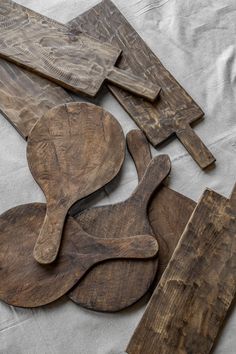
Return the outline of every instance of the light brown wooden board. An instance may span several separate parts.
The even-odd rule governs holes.
[[[55,82],[79,94],[85,94],[92,97],[96,96],[104,81],[106,80],[123,88],[148,99],[154,101],[160,90],[159,86],[132,74],[132,73],[115,68],[114,66],[121,53],[119,49],[108,44],[101,42],[81,33],[77,36],[70,33],[66,26],[60,24],[30,10],[10,0],[1,0],[0,13],[0,55],[4,58],[14,62]]]
[[[125,142],[122,128],[114,117],[100,107],[86,103],[70,103],[52,108],[34,126],[28,139],[27,152],[27,158],[32,175],[44,192],[47,202],[47,213],[34,250],[34,257],[41,263],[49,263],[54,261],[58,252],[64,223],[67,212],[74,203],[99,189],[112,180],[118,173],[124,160],[125,152]]]
[[[88,308],[95,310],[112,312],[120,310],[132,304],[138,300],[147,292],[155,277],[159,259],[155,259],[142,261],[129,260],[122,260],[110,261],[93,268],[77,285],[69,294],[70,298],[77,303]],[[147,216],[147,207],[151,196],[157,187],[170,172],[170,161],[167,155],[160,155],[151,161],[143,177],[134,193],[125,201],[117,204],[87,209],[76,217],[76,219],[82,228],[87,232],[97,237],[113,237],[118,239],[121,237],[128,237],[140,234],[153,234]]]
[[[119,63],[119,67],[123,69],[130,69],[137,75],[144,75],[146,79],[161,86],[162,89],[159,98],[152,104],[137,97],[132,96],[126,92],[114,86],[108,86],[111,91],[124,108],[130,115],[137,124],[145,133],[151,143],[156,146],[164,141],[172,135],[176,134],[178,138],[186,148],[202,169],[215,162],[215,158],[191,128],[190,124],[203,117],[203,112],[200,108],[174,78],[165,68],[157,57],[146,44],[121,13],[110,0],[104,0],[93,8],[73,20],[68,24],[74,33],[78,33],[82,32],[90,35],[106,43],[110,43],[122,50],[122,57]]]
[[[159,245],[157,281],[159,280],[166,267],[183,232],[191,216],[196,204],[193,200],[165,186],[165,181],[155,192],[150,202],[148,210],[148,215],[151,226],[157,238]],[[142,178],[146,168],[151,159],[150,147],[147,140],[141,130],[132,130],[127,135],[126,139],[129,151],[135,163],[139,178]]]
[[[0,111],[26,140],[30,132],[37,120],[43,116],[48,110],[57,105],[73,101],[72,96],[59,86],[52,82],[1,58],[0,59]]]
[[[181,238],[169,263],[128,346],[127,354],[181,354],[185,353],[198,354],[209,354],[228,310],[236,292],[236,189],[235,187],[231,201],[210,190],[205,191],[196,208]]]
[[[158,248],[156,240],[151,236],[139,236],[130,238],[116,239],[105,239],[92,237],[82,230],[77,223],[69,216],[66,222],[62,244],[57,260],[49,265],[42,265],[35,261],[32,254],[39,230],[45,217],[46,209],[46,204],[33,203],[33,204],[22,205],[9,210],[0,216],[0,298],[9,304],[22,307],[35,307],[47,304],[57,299],[63,295],[85,274],[88,269],[96,263],[111,258],[139,258],[152,257],[156,255]]]

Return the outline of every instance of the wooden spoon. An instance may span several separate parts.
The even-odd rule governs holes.
[[[196,204],[193,200],[167,187],[163,183],[160,188],[156,191],[150,203],[148,211],[148,215],[153,231],[157,238],[160,247],[159,256],[158,278],[159,280],[166,267],[172,255],[182,233],[191,216]],[[128,133],[126,138],[129,151],[135,163],[139,179],[141,179],[151,159],[150,145],[141,130],[133,130]]]
[[[156,255],[158,248],[157,242],[153,236],[144,235],[126,238],[115,239],[109,238],[96,238],[89,235],[80,228],[79,224],[70,217],[66,220],[61,248],[56,261],[48,265],[42,265],[35,261],[32,254],[34,245],[38,235],[38,231],[43,222],[46,211],[46,204],[35,203],[19,206],[11,209],[0,216],[0,298],[9,304],[22,307],[35,307],[47,304],[57,299],[66,293],[86,272],[91,266],[98,262],[112,258],[141,258],[152,257]],[[105,288],[109,293],[109,287]]]
[[[114,178],[121,168],[125,154],[125,141],[121,127],[114,117],[100,107],[86,103],[69,103],[52,108],[34,126],[28,139],[27,156],[30,169],[36,181],[44,192],[47,200],[47,213],[34,249],[34,257],[40,263],[45,264],[53,262],[56,258],[59,248],[65,218],[69,208],[77,201],[96,191]]]
[[[158,263],[158,258],[142,261],[128,260],[110,261],[99,265],[92,269],[77,285],[69,294],[70,299],[83,306],[94,310],[105,311],[118,311],[132,304],[138,300],[147,292],[155,277]],[[125,201],[117,204],[87,209],[76,217],[77,221],[85,231],[97,237],[110,237],[119,238],[124,236],[128,237],[140,234],[152,234],[152,230],[148,221],[147,214],[147,206],[152,195],[158,186],[170,172],[170,161],[167,155],[160,155],[152,160],[148,166],[147,170],[134,193]]]

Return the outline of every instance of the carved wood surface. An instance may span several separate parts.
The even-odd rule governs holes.
[[[121,168],[125,154],[125,142],[122,128],[114,117],[100,107],[86,103],[70,103],[52,108],[34,126],[28,139],[27,154],[28,163],[33,176],[45,194],[47,202],[47,213],[34,250],[34,257],[41,263],[49,263],[55,260],[59,249],[61,236],[66,215],[69,209],[74,203],[101,188],[115,177]]]
[[[26,139],[37,120],[43,116],[48,110],[57,105],[73,101],[73,97],[62,88],[56,84],[48,80],[26,70],[12,63],[0,58],[0,111],[13,125],[22,136]]]
[[[191,155],[202,169],[213,163],[215,159],[211,153],[190,127],[190,124],[203,116],[203,112],[200,108],[174,78],[165,68],[157,57],[150,49],[121,13],[110,0],[103,0],[102,2],[78,17],[69,23],[71,30],[75,33],[83,32],[92,36],[106,43],[110,43],[119,47],[122,51],[122,57],[119,63],[119,67],[123,69],[131,69],[134,74],[139,75],[144,75],[148,80],[161,86],[162,89],[159,98],[152,104],[128,93],[114,86],[109,85],[108,87],[124,108],[130,115],[137,124],[145,133],[151,143],[155,146],[162,142],[175,133]]]
[[[152,257],[156,255],[158,248],[157,242],[153,236],[140,236],[118,239],[106,238],[95,238],[83,231],[78,224],[73,218],[68,217],[66,222],[62,244],[57,260],[51,264],[47,265],[42,265],[35,261],[32,254],[39,230],[45,217],[46,209],[46,204],[35,203],[33,204],[22,205],[9,210],[0,216],[0,298],[9,304],[22,307],[35,307],[47,304],[57,299],[63,295],[85,274],[88,269],[96,263],[112,258],[141,258]]]
[[[196,208],[161,279],[137,328],[127,348],[127,354],[181,354],[185,353],[198,354],[209,354],[228,310],[236,292],[236,278],[235,274],[236,266],[236,186],[230,200],[210,190],[205,191]]]
[[[121,53],[119,49],[108,44],[101,42],[81,33],[77,35],[70,33],[67,27],[45,17],[10,0],[2,0],[0,7],[0,55],[4,58],[14,62],[55,82],[77,93],[84,94],[93,97],[97,94],[105,79],[136,94],[140,95],[154,101],[160,91],[160,87],[150,82],[132,74],[132,73],[114,68],[114,66]]]
[[[151,226],[157,238],[159,245],[157,281],[160,279],[173,253],[181,235],[191,216],[196,204],[193,200],[165,186],[165,181],[155,192],[150,202],[148,209],[148,215]],[[151,154],[150,147],[147,140],[141,130],[132,130],[127,135],[126,139],[129,151],[135,163],[139,179],[142,177],[147,166],[151,160]]]
[[[156,274],[158,258],[150,260],[146,260],[142,262],[133,260],[117,260],[98,265],[92,269],[90,271],[69,294],[70,298],[77,303],[94,310],[105,311],[118,311],[134,303],[144,295],[152,283]],[[121,237],[128,237],[140,234],[153,234],[147,216],[147,206],[151,196],[157,187],[170,172],[170,162],[167,155],[160,155],[151,161],[143,177],[134,193],[125,201],[117,204],[87,209],[78,215],[76,219],[82,228],[87,232],[97,237],[113,237],[118,239]]]

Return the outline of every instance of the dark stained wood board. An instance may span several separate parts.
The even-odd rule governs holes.
[[[159,280],[166,267],[183,232],[191,216],[193,211],[196,206],[196,202],[177,192],[165,186],[165,180],[158,189],[154,193],[150,202],[148,210],[148,215],[151,226],[157,238],[159,245],[157,281]],[[146,169],[148,164],[151,160],[151,154],[150,147],[147,140],[141,130],[132,130],[127,134],[126,139],[129,151],[135,163],[139,179],[141,179]]]
[[[79,227],[78,223],[74,221],[72,217],[68,217],[66,222],[62,244],[57,260],[51,264],[47,265],[41,265],[32,257],[34,245],[38,236],[38,232],[44,220],[46,211],[46,204],[35,203],[18,206],[9,210],[0,216],[0,299],[11,305],[23,307],[35,307],[47,304],[57,299],[63,295],[85,274],[88,269],[96,263],[112,258],[143,258],[155,256],[158,250],[158,245],[154,237],[147,235],[118,239],[106,238],[96,238],[89,235]]]
[[[127,349],[127,354],[181,354],[185,353],[198,354],[209,354],[229,308],[235,296],[236,288],[236,186],[230,200],[210,190],[205,191],[196,208],[155,291],[141,320],[131,339]]]
[[[41,75],[77,93],[95,97],[105,80],[117,85],[133,93],[154,101],[160,92],[160,87],[147,80],[142,79],[142,75],[138,77],[134,75],[129,71],[124,71],[114,66],[122,51],[108,44],[99,41],[81,33],[76,36],[69,32],[68,28],[10,0],[2,0],[0,8],[0,54],[2,57]]]
[[[73,101],[72,96],[65,90],[61,87],[50,81],[24,69],[12,63],[0,58],[0,111],[18,131],[24,139],[27,139],[30,132],[37,120],[43,116],[48,110],[57,105]]]
[[[202,169],[215,162],[215,158],[191,128],[191,123],[203,117],[204,113],[170,73],[165,68],[157,57],[146,44],[121,13],[110,0],[104,0],[93,8],[73,20],[68,24],[74,33],[86,33],[106,43],[110,43],[117,46],[121,49],[123,54],[119,63],[119,67],[123,69],[131,69],[134,74],[139,75],[144,75],[146,79],[161,86],[162,89],[159,97],[153,104],[133,96],[122,90],[114,86],[109,85],[108,87],[120,103],[129,114],[139,127],[144,132],[151,143],[156,146],[164,141],[172,135],[175,134]]]
[[[147,292],[155,277],[158,264],[158,258],[142,261],[128,260],[116,260],[101,264],[91,269],[88,273],[69,294],[70,299],[83,306],[94,310],[112,312],[120,310],[132,304],[138,300]],[[137,188],[133,193],[130,198],[123,202],[107,206],[91,208],[84,211],[75,217],[81,227],[87,232],[97,237],[112,237],[116,238],[133,236],[141,234],[153,234],[147,216],[147,207],[151,196],[157,187],[170,172],[170,161],[167,155],[160,155],[152,160],[148,166],[146,171]]]
[[[27,158],[32,175],[43,191],[47,201],[47,213],[34,249],[34,258],[41,263],[49,263],[55,261],[60,245],[64,222],[69,209],[74,203],[98,190],[113,179],[118,173],[123,163],[125,154],[125,141],[122,129],[117,120],[109,113],[100,107],[86,103],[69,103],[52,108],[35,124],[28,139],[27,150]]]

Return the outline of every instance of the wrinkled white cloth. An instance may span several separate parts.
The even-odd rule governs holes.
[[[216,167],[206,172],[201,171],[180,143],[175,138],[158,150],[152,149],[153,154],[168,153],[172,161],[172,170],[170,180],[170,187],[196,200],[200,197],[204,189],[208,187],[228,197],[236,179],[236,42],[236,0],[197,0],[193,1],[173,0],[114,0],[114,2],[161,60],[164,64],[192,96],[205,112],[205,120],[195,126],[195,130],[211,150],[217,159]],[[115,314],[97,313],[81,308],[65,297],[51,305],[36,309],[22,309],[11,307],[0,301],[0,354],[115,354],[123,352],[145,308],[145,299],[128,310]],[[26,143],[6,120],[0,115],[0,213],[16,205],[37,201],[45,202],[43,194],[35,182],[29,171],[26,159]],[[17,2],[64,23],[96,4],[98,0],[18,0]],[[107,188],[104,198],[99,200],[99,204],[116,202],[125,199],[137,185],[137,175],[131,159],[128,154],[117,188]],[[234,354],[236,345],[236,312],[233,308],[215,348],[215,354]],[[95,101],[114,114],[122,125],[125,132],[136,127],[134,123],[106,89]]]

